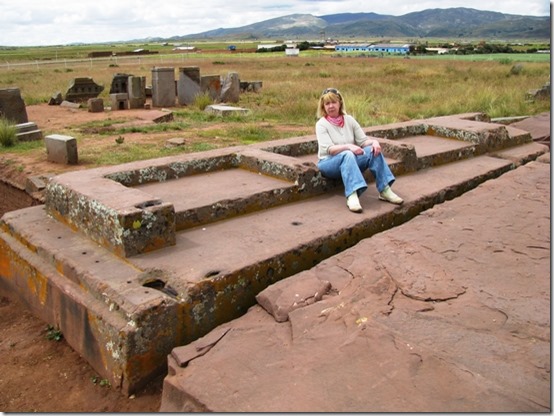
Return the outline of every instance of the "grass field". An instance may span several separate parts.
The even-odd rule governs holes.
[[[89,77],[106,88],[99,96],[109,103],[109,90],[114,74],[122,73],[145,77],[149,86],[153,67],[199,67],[201,75],[225,75],[235,71],[243,81],[262,81],[263,87],[259,93],[243,93],[237,105],[250,109],[249,116],[217,119],[204,113],[205,99],[194,105],[174,108],[175,121],[168,128],[184,133],[219,137],[225,143],[235,144],[277,139],[301,134],[313,134],[317,101],[322,90],[330,86],[339,88],[345,97],[348,112],[355,116],[363,126],[368,126],[452,114],[471,112],[483,112],[494,118],[514,116],[533,115],[550,110],[550,100],[529,100],[527,92],[540,88],[550,81],[550,54],[457,55],[430,57],[370,57],[312,51],[302,52],[298,57],[287,57],[282,53],[244,53],[240,52],[230,53],[215,48],[201,53],[172,53],[152,55],[95,59],[58,59],[13,63],[8,67],[0,65],[0,88],[18,87],[27,105],[45,103],[58,91],[64,94],[75,77]],[[207,141],[205,146],[200,143],[185,151],[199,151],[214,145]],[[143,154],[137,153],[137,158],[150,157],[156,153],[148,150]],[[289,130],[277,128],[282,125],[297,127]],[[118,163],[118,160],[111,160],[97,163]],[[143,131],[153,135],[160,132]],[[8,151],[0,146],[0,152]]]

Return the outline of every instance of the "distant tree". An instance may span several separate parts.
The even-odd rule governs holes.
[[[309,49],[311,45],[310,44],[308,41],[304,41],[297,44],[297,47],[300,51],[307,50]]]

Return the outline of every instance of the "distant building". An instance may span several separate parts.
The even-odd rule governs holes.
[[[193,52],[197,51],[197,48],[194,46],[178,46],[173,48],[173,51],[180,51],[189,52]]]
[[[283,45],[282,43],[280,44],[259,44],[257,45],[257,49],[271,49],[284,46]]]
[[[285,55],[288,56],[299,56],[299,49],[297,48],[287,47],[285,50]]]
[[[340,44],[335,46],[335,51],[346,52],[373,52],[386,53],[407,54],[410,50],[410,45],[408,44],[403,45],[385,44]]]
[[[439,55],[445,54],[449,53],[450,49],[446,48],[440,48],[436,47],[438,48],[426,48],[426,51],[431,53],[435,53]]]
[[[335,51],[344,52],[369,52],[370,44],[339,44],[335,45]]]
[[[406,54],[410,51],[410,45],[408,44],[403,45],[383,44],[376,44],[370,46],[370,52],[374,52],[395,53]]]

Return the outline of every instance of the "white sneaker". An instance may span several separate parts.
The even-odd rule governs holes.
[[[363,209],[362,208],[360,204],[358,196],[356,191],[355,191],[347,197],[347,205],[350,211],[358,213],[361,213]]]
[[[379,195],[379,199],[382,200],[395,204],[399,205],[403,203],[404,202],[402,198],[395,194],[390,187],[391,186],[387,186]]]

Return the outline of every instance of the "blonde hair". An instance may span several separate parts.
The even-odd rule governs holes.
[[[325,110],[325,104],[331,102],[340,102],[339,115],[346,115],[345,105],[344,100],[341,94],[337,89],[331,88],[326,88],[323,92],[319,100],[317,111],[317,117],[320,118],[325,116],[328,114]]]

